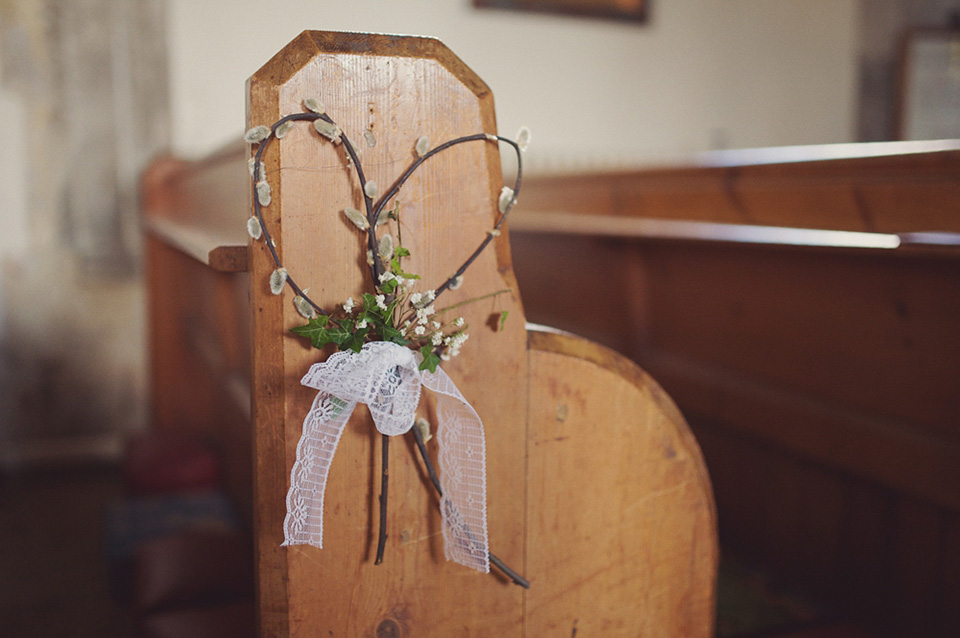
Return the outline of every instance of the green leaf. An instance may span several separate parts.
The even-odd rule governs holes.
[[[398,257],[394,257],[390,263],[390,271],[393,272],[395,276],[399,278],[419,280],[421,276],[403,271]]]
[[[344,342],[341,347],[342,350],[351,350],[354,352],[360,352],[366,340],[366,337],[371,328],[367,327],[353,332],[350,339]]]
[[[428,344],[420,348],[420,352],[423,358],[418,368],[421,370],[428,370],[433,374],[441,361],[440,357],[434,353],[432,346]]]
[[[402,332],[396,328],[390,325],[384,325],[381,334],[383,340],[393,342],[402,345],[408,345],[409,341],[403,337]]]
[[[392,279],[380,285],[380,291],[385,294],[392,294],[396,290],[398,283],[399,283],[397,279]]]
[[[411,255],[410,251],[406,248],[398,245],[395,249],[395,256],[398,258],[409,256]]]
[[[295,334],[310,339],[313,347],[320,349],[331,342],[328,331],[326,327],[329,321],[329,317],[322,315],[310,320],[307,324],[295,327],[290,330]]]
[[[334,321],[335,327],[328,328],[327,332],[330,341],[336,344],[341,349],[343,349],[344,344],[351,340],[354,334],[354,320],[346,319]]]
[[[379,310],[376,301],[376,296],[370,293],[362,293],[363,305],[365,311],[370,312],[378,312]]]

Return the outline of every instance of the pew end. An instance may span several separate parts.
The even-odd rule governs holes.
[[[462,356],[443,365],[485,422],[489,521],[492,549],[531,581],[529,591],[444,560],[437,502],[410,442],[392,445],[387,547],[383,565],[373,565],[380,444],[366,410],[355,411],[343,434],[327,487],[324,549],[282,545],[286,494],[304,416],[313,396],[298,383],[308,366],[325,356],[288,333],[299,322],[289,294],[272,295],[265,282],[275,266],[263,241],[249,241],[243,229],[251,209],[247,146],[234,146],[199,162],[159,159],[144,176],[154,427],[198,433],[214,444],[226,461],[228,484],[255,537],[260,636],[361,635],[621,635],[708,636],[713,634],[718,551],[713,493],[700,450],[675,404],[645,372],[614,351],[566,333],[527,324],[513,271],[507,226],[466,274],[463,288],[447,295],[451,304],[502,289],[506,293],[463,308],[472,337]],[[491,91],[438,40],[305,31],[250,79],[249,125],[266,124],[301,108],[302,99],[319,95],[347,133],[376,141],[363,147],[364,166],[380,185],[390,184],[422,131],[437,143],[457,135],[496,131]],[[296,130],[265,157],[268,175],[277,178],[272,204],[264,210],[285,264],[311,285],[311,293],[324,308],[371,289],[358,236],[338,212],[359,197],[338,149],[310,137]],[[408,269],[438,284],[492,225],[502,180],[499,153],[493,144],[479,143],[434,159],[428,172],[404,186],[401,210],[403,244],[412,250]],[[506,324],[489,320],[508,312]]]

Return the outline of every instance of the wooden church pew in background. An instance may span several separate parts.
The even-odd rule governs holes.
[[[960,233],[960,142],[847,145],[718,153],[704,165],[618,173],[528,178],[513,221],[514,262],[529,318],[584,334],[627,354],[660,380],[690,420],[714,479],[722,539],[727,547],[900,636],[960,636]]]
[[[583,338],[527,326],[512,270],[506,229],[467,273],[463,287],[446,295],[450,303],[506,287],[509,293],[464,308],[472,336],[462,355],[445,367],[484,420],[486,430],[491,543],[494,550],[531,580],[529,591],[443,560],[436,501],[408,443],[391,446],[389,534],[385,563],[374,567],[369,544],[375,536],[379,440],[365,411],[356,412],[340,443],[327,488],[325,549],[281,547],[285,497],[303,417],[313,397],[299,385],[300,376],[322,356],[288,331],[300,322],[288,294],[274,296],[266,288],[273,265],[262,242],[247,244],[244,225],[251,212],[247,148],[233,148],[198,163],[161,159],[144,176],[144,208],[148,253],[154,426],[197,433],[221,451],[228,483],[255,535],[261,636],[478,636],[617,635],[710,636],[713,630],[717,562],[716,521],[710,485],[698,447],[676,407],[651,378],[626,359]],[[435,144],[459,135],[495,131],[492,95],[484,83],[434,39],[304,32],[250,79],[249,124],[270,124],[286,113],[301,111],[303,98],[321,96],[328,110],[353,140],[375,139],[361,150],[368,176],[386,187],[411,160],[415,138],[428,133]],[[274,183],[273,203],[264,209],[287,268],[312,285],[311,294],[325,308],[370,289],[359,237],[339,213],[359,196],[341,152],[304,129],[292,132],[266,154],[267,174]],[[403,242],[414,253],[405,267],[436,287],[491,228],[502,181],[499,154],[493,144],[481,141],[437,156],[401,190]],[[510,314],[502,330],[487,320],[505,310]]]

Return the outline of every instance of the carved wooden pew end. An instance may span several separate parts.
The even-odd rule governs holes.
[[[299,383],[305,372],[325,355],[289,331],[304,322],[288,289],[274,295],[268,280],[278,265],[266,240],[242,241],[252,194],[246,151],[230,151],[208,162],[160,164],[145,179],[145,204],[150,249],[155,418],[159,427],[205,427],[232,459],[252,453],[253,464],[233,463],[237,494],[250,487],[249,511],[255,532],[260,635],[568,635],[712,635],[717,561],[716,519],[709,480],[696,443],[673,403],[645,373],[618,354],[572,335],[526,325],[512,266],[506,225],[466,273],[461,287],[444,293],[444,303],[455,304],[496,291],[507,291],[457,309],[471,328],[462,356],[441,365],[484,421],[488,526],[491,548],[531,581],[529,591],[445,560],[439,508],[413,443],[391,445],[384,561],[374,566],[381,443],[365,410],[356,410],[344,429],[326,481],[323,549],[302,545],[282,546],[287,493],[304,419],[316,394]],[[249,80],[248,126],[269,125],[290,113],[302,113],[305,98],[320,97],[329,116],[353,142],[368,179],[385,191],[416,155],[415,142],[424,135],[435,143],[466,135],[496,133],[491,91],[438,40],[305,31]],[[365,264],[366,241],[340,211],[349,206],[364,211],[365,201],[341,146],[322,142],[309,127],[298,127],[262,154],[271,195],[262,217],[281,261],[320,308],[333,308],[374,288]],[[399,216],[383,228],[411,250],[402,267],[421,276],[424,288],[438,288],[496,223],[502,184],[498,146],[482,139],[434,155],[398,191]],[[204,293],[170,304],[186,279],[199,283]],[[247,394],[252,398],[249,430],[235,397]],[[436,402],[426,397],[419,411],[436,423]],[[159,328],[189,339],[156,338]],[[426,446],[430,456],[438,454],[435,440]],[[249,284],[249,300],[238,291]]]

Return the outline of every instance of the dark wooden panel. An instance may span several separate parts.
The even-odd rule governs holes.
[[[960,635],[960,515],[952,513],[945,516],[941,570],[942,591],[939,606],[941,620],[939,636],[955,636]]]
[[[943,517],[942,512],[922,502],[908,498],[900,498],[896,511],[896,562],[892,576],[896,586],[893,602],[896,615],[896,627],[899,636],[935,636],[939,630],[938,604],[940,583],[940,559]]]
[[[857,617],[871,623],[877,628],[888,628],[892,625],[893,579],[895,529],[894,506],[897,498],[888,490],[862,481],[850,480],[846,488],[838,562],[838,568],[844,588],[839,597]]]
[[[882,232],[907,232],[921,230],[960,231],[960,144],[954,141],[877,145],[830,145],[819,147],[768,149],[719,153],[705,158],[703,164],[597,174],[542,177],[525,180],[523,209],[685,220]]]
[[[223,468],[226,489],[249,525],[252,513],[251,437],[249,423],[249,333],[247,327],[246,276],[216,272],[179,250],[150,235],[146,242],[151,388],[151,425],[157,429],[197,436],[217,452]]]

